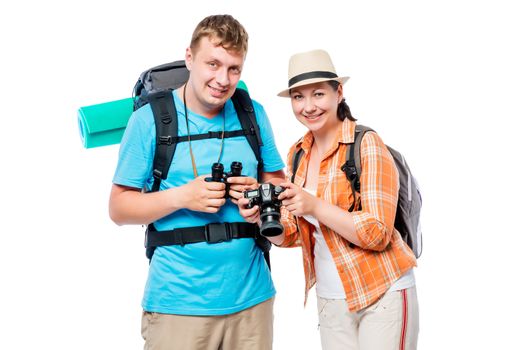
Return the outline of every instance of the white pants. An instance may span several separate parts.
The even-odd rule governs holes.
[[[349,312],[345,300],[317,298],[317,303],[319,318],[319,326],[322,346],[322,350],[394,350],[416,349],[419,329],[418,304],[416,287],[388,292],[377,302],[364,309],[354,313]]]

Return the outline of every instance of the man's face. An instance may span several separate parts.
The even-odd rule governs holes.
[[[244,54],[236,52],[232,50],[227,50],[220,46],[215,45],[210,37],[203,37],[194,49],[188,48],[186,52],[186,64],[190,72],[190,78],[188,82],[188,102],[193,111],[208,117],[218,114],[227,100],[232,96],[239,81],[245,57]]]

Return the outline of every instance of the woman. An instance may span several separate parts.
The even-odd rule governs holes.
[[[343,96],[343,85],[349,78],[338,76],[327,52],[319,50],[295,54],[289,60],[289,87],[278,94],[283,97],[290,97],[293,111],[298,121],[309,129],[305,136],[292,146],[288,155],[288,169],[292,169],[292,155],[302,148],[303,155],[294,175],[294,183],[288,180],[280,185],[286,189],[279,197],[282,201],[282,221],[284,233],[271,239],[273,243],[285,247],[302,246],[307,292],[316,282],[316,289],[322,349],[416,349],[418,333],[418,306],[413,269],[417,260],[394,226],[398,189],[398,174],[392,157],[379,136],[374,132],[365,133],[361,145],[361,192],[353,195],[350,184],[341,168],[346,160],[346,149],[353,141],[356,123]],[[246,221],[259,222],[258,208],[247,209],[245,199],[238,202]]]

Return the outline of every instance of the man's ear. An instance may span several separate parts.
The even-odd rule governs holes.
[[[185,63],[188,70],[191,71],[192,63],[193,59],[193,55],[192,51],[190,47],[189,46],[186,50],[185,57]]]

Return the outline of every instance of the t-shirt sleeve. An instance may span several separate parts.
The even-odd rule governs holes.
[[[264,109],[260,103],[253,101],[256,116],[259,127],[263,145],[261,148],[261,155],[264,163],[263,172],[274,172],[283,169],[285,165],[275,143],[274,137],[271,125]]]
[[[154,136],[154,126],[151,112],[149,106],[145,106],[132,114],[130,118],[122,139],[120,145],[117,167],[113,179],[114,184],[122,185],[137,188],[143,188],[146,183],[147,179],[151,177],[152,169],[152,160],[154,149],[154,144],[153,140]]]

